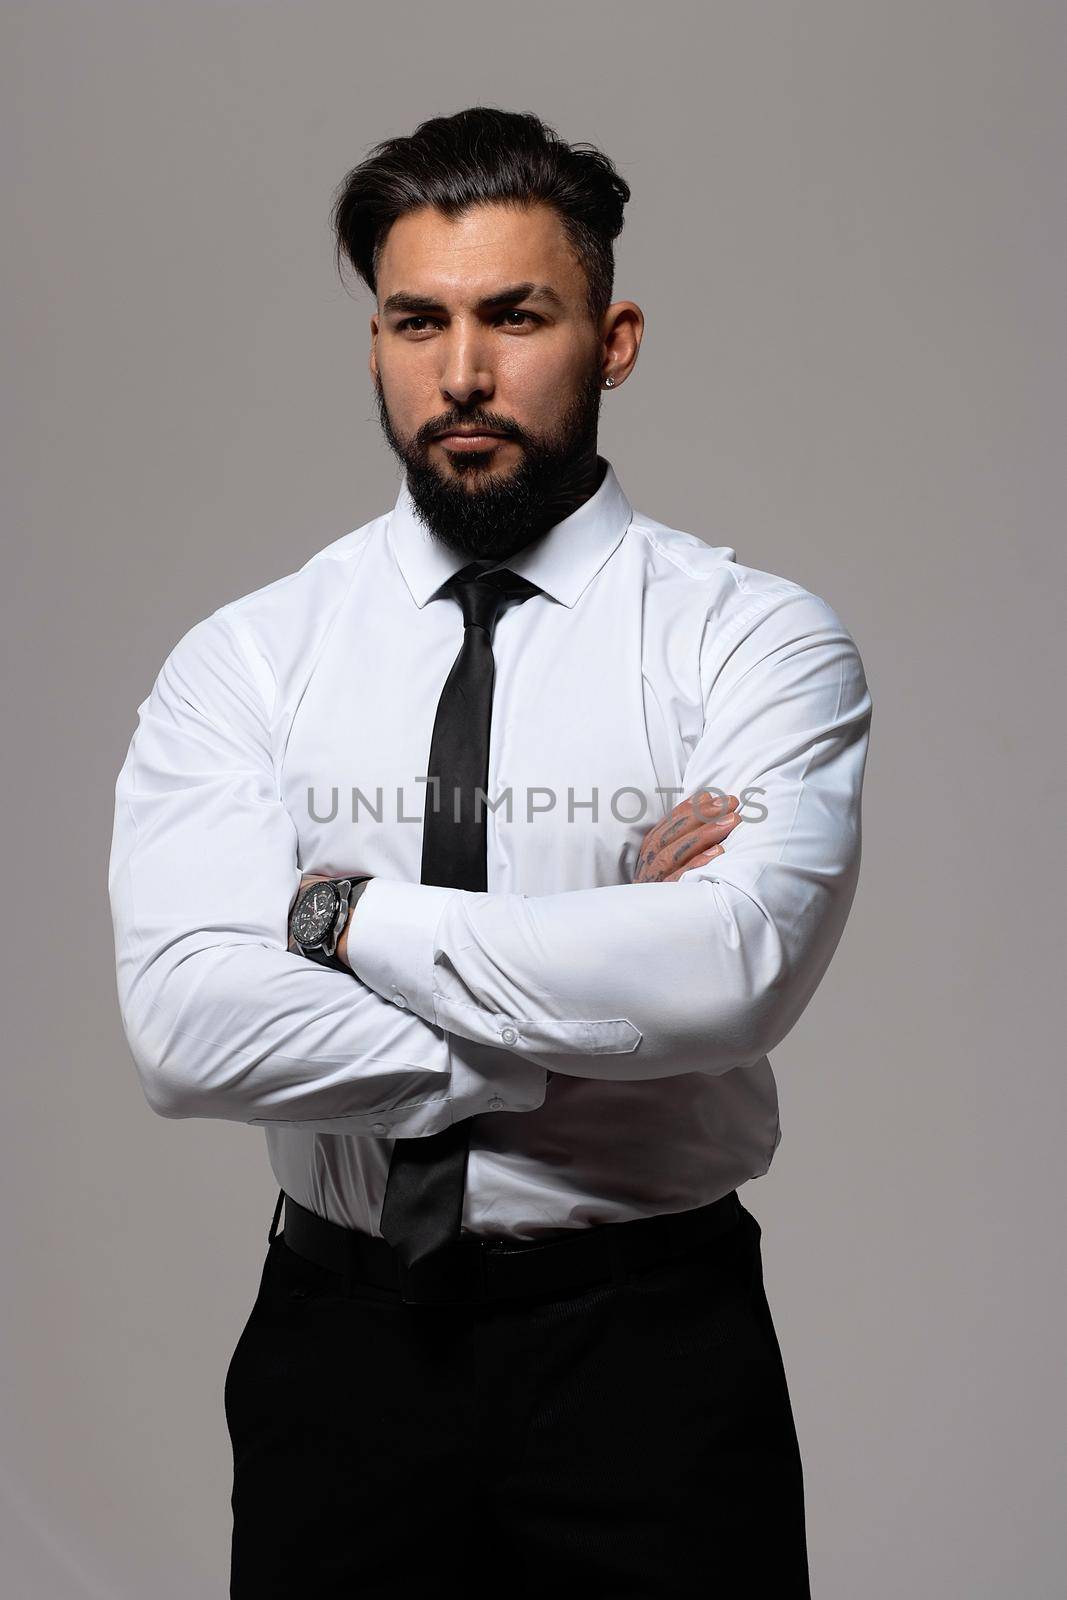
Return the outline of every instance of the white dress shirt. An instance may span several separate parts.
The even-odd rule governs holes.
[[[427,759],[439,696],[464,635],[459,602],[437,590],[468,558],[433,539],[418,519],[405,480],[392,510],[332,542],[294,572],[218,609],[175,643],[147,697],[118,779],[109,878],[122,1024],[150,1107],[167,1118],[207,1117],[263,1126],[277,1184],[320,1216],[376,1235],[393,1138],[426,1135],[473,1116],[463,1231],[521,1237],[701,1206],[767,1170],[781,1135],[769,1053],[795,1024],[831,961],[856,890],[871,700],[857,646],[830,605],[792,581],[737,563],[734,552],[635,512],[608,462],[598,491],[567,518],[505,563],[543,591],[502,611],[492,639],[496,664],[487,803],[487,893],[420,884]],[[632,881],[646,832],[684,797],[706,789],[739,797],[741,818],[718,857],[672,883]],[[347,946],[351,977],[287,950],[287,917],[302,874],[356,872],[375,874],[354,911]]]

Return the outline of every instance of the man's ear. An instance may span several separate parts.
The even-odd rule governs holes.
[[[372,315],[370,322],[371,342],[368,365],[372,377],[377,381],[378,377],[378,372],[376,356],[376,347],[379,325],[377,315]]]

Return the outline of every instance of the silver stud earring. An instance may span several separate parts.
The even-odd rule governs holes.
[[[615,379],[609,375],[605,380],[605,387],[609,388],[614,387],[615,383]]]

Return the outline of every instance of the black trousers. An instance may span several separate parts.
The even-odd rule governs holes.
[[[269,1245],[257,1298],[226,1370],[224,1404],[233,1453],[231,1600],[334,1600],[415,1594],[455,1579],[466,1597],[580,1594],[587,1600],[645,1600],[692,1595],[809,1600],[801,1464],[781,1356],[763,1286],[759,1224],[742,1206],[737,1226],[669,1264],[551,1297],[429,1306],[406,1304],[392,1291],[357,1282],[346,1295],[340,1276],[293,1253],[279,1232]]]

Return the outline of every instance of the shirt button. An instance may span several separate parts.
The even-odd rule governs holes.
[[[503,1028],[501,1034],[503,1041],[509,1044],[515,1043],[518,1039],[518,1033],[514,1027],[508,1025]]]
[[[504,1103],[502,1099],[498,1096],[494,1096],[489,1102],[489,1108],[494,1111],[498,1111],[503,1109]]]
[[[387,1129],[387,1125],[382,1122],[375,1122],[372,1126],[372,1130],[374,1134],[379,1135],[386,1133]]]
[[[407,1006],[407,997],[402,993],[397,990],[392,997],[393,1003],[402,1008]]]

